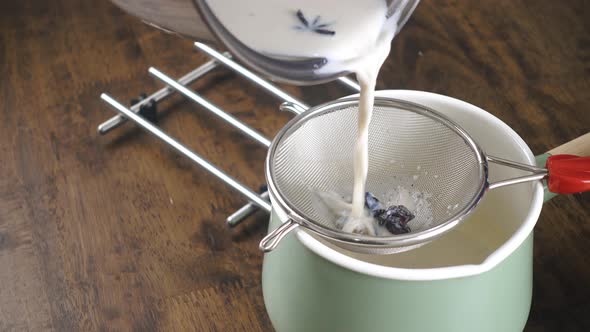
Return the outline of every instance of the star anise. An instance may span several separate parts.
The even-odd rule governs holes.
[[[295,29],[300,30],[306,30],[314,32],[319,34],[332,36],[335,35],[335,31],[327,29],[332,24],[326,23],[321,23],[320,19],[322,18],[318,15],[311,22],[307,19],[301,10],[296,11],[296,15],[299,21],[299,25],[295,26]]]

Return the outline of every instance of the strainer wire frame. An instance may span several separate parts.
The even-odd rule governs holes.
[[[267,235],[260,243],[260,249],[266,252],[273,250],[284,236],[294,229],[300,226],[336,244],[340,243],[357,246],[363,249],[398,248],[429,242],[449,231],[461,223],[468,215],[472,213],[490,186],[488,179],[488,159],[483,151],[467,132],[456,123],[440,113],[430,108],[414,103],[393,98],[375,97],[375,107],[390,107],[412,112],[432,119],[444,125],[459,135],[473,152],[478,166],[478,187],[470,201],[461,209],[445,221],[428,229],[412,233],[382,237],[364,235],[339,231],[315,222],[304,217],[302,212],[286,198],[283,192],[275,183],[273,157],[283,138],[287,137],[312,118],[350,107],[358,106],[358,97],[349,97],[318,105],[295,117],[284,126],[273,139],[265,163],[265,173],[270,196],[274,208],[279,209],[286,214],[288,220],[284,221],[282,225]]]

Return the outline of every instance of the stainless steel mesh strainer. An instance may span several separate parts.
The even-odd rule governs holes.
[[[342,232],[336,225],[338,217],[329,211],[318,199],[318,193],[327,192],[351,194],[353,186],[353,153],[357,130],[358,98],[346,98],[318,106],[292,119],[278,134],[271,145],[266,162],[266,175],[272,205],[284,223],[265,237],[259,245],[264,252],[271,251],[287,233],[300,226],[345,249],[359,252],[377,254],[391,254],[415,248],[428,242],[454,228],[472,212],[487,190],[510,184],[543,179],[547,174],[547,170],[485,155],[471,137],[455,123],[433,110],[417,104],[388,98],[376,98],[369,133],[369,163],[366,190],[381,196],[393,188],[404,186],[429,195],[430,213],[416,216],[409,224],[412,232],[401,235],[373,236]],[[488,184],[488,162],[493,162],[533,172],[533,174],[492,184]]]

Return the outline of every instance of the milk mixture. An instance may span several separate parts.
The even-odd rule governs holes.
[[[335,73],[345,71],[354,72],[361,87],[359,102],[358,132],[354,149],[354,182],[351,211],[344,213],[349,217],[347,223],[342,226],[343,231],[375,235],[372,219],[365,208],[366,202],[365,184],[368,170],[368,131],[373,109],[376,80],[379,70],[390,51],[390,43],[397,31],[398,15],[387,17],[387,4],[385,0],[274,0],[242,0],[238,6],[234,0],[209,0],[208,4],[215,15],[235,37],[250,48],[266,55],[281,58],[323,58],[328,61],[318,71]]]

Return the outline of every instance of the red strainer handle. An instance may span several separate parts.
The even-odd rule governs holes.
[[[550,156],[547,160],[546,167],[548,171],[548,187],[551,192],[559,194],[569,194],[590,191],[590,157],[583,157],[572,155],[561,154]]]

